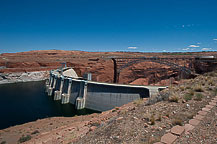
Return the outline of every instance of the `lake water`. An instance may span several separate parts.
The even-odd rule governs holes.
[[[43,81],[39,81],[37,82],[30,82],[20,83],[6,84],[0,85],[0,115],[1,113],[0,122],[0,129],[3,129],[12,126],[16,125],[21,124],[43,118],[61,116],[70,117],[75,115],[79,115],[88,114],[96,112],[91,110],[86,109],[78,111],[75,110],[74,105],[70,104],[67,104],[63,105],[58,101],[54,101],[52,97],[47,96],[45,92],[45,82]]]

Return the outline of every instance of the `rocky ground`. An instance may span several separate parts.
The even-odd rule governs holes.
[[[146,101],[134,101],[134,107],[130,109],[120,110],[119,114],[115,117],[114,117],[107,123],[102,126],[100,126],[93,132],[84,137],[75,143],[91,143],[95,144],[108,143],[138,143],[151,144],[160,141],[161,137],[168,132],[169,132],[172,127],[176,125],[183,125],[187,123],[200,110],[217,94],[216,84],[217,80],[217,74],[211,73],[204,76],[200,76],[193,80],[186,80],[181,84],[179,86],[171,87],[163,93],[164,100],[156,103],[152,105],[146,106]],[[212,143],[216,143],[216,122],[215,109],[211,112],[215,115],[209,115],[210,122],[209,127],[204,127],[203,133],[206,133],[206,135],[200,135],[203,134],[197,131],[201,130],[198,128],[193,136],[188,137],[195,138],[195,142],[201,139],[196,138],[198,135],[203,136],[201,140],[206,141]],[[179,143],[186,143],[187,140],[181,139]],[[210,136],[209,140],[202,140]],[[167,94],[169,96],[167,99]]]
[[[138,100],[120,107],[118,107],[100,114],[93,114],[85,116],[79,116],[71,118],[49,118],[5,129],[0,131],[0,142],[13,143],[19,142],[34,143],[38,143],[42,142],[47,143],[91,143],[95,144],[100,143],[138,143],[151,144],[160,141],[160,138],[171,129],[174,125],[184,125],[213,98],[217,93],[217,72],[211,72],[199,76],[194,79],[187,80],[183,80],[179,85],[175,86],[173,85],[167,89],[161,92],[160,96],[150,99],[144,99]],[[190,134],[183,136],[178,139],[177,143],[191,143],[189,142],[206,143],[211,144],[216,142],[216,108],[214,108],[210,114],[206,118],[207,120],[202,123]]]
[[[217,107],[214,107],[211,111],[211,112],[207,114],[207,115],[202,122],[189,133],[190,134],[183,135],[176,141],[174,142],[178,144],[184,144],[182,143],[189,144],[216,144],[217,142]]]
[[[149,106],[146,106],[146,102],[142,101],[136,101],[133,103],[135,107],[130,109],[120,110],[119,115],[113,118],[107,123],[95,130],[94,132],[90,133],[85,137],[75,143],[94,143],[92,144],[101,143],[145,143],[149,144],[160,141],[160,138],[166,133],[175,125],[184,125],[203,107],[217,94],[216,84],[217,80],[217,73],[211,73],[203,76],[200,76],[193,80],[186,80],[180,85],[175,87],[171,87],[168,91],[170,93],[163,93],[164,97],[164,101],[159,102]],[[216,125],[216,107],[212,112],[207,118],[208,120],[199,127],[188,136],[179,140],[180,143],[191,143],[191,139],[186,140],[186,138],[192,138],[196,142],[201,142],[216,143],[216,134],[217,130]],[[203,133],[200,133],[200,128],[202,128]],[[169,94],[168,100],[167,98],[167,94]]]

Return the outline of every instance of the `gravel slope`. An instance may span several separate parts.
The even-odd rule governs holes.
[[[214,107],[211,111],[211,112],[207,114],[207,115],[201,123],[192,130],[189,134],[181,136],[175,143],[180,144],[216,144],[217,142],[217,107]]]

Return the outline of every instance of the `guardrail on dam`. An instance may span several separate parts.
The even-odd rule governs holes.
[[[80,79],[72,68],[67,68],[64,70],[54,70],[50,72],[50,77],[46,84],[46,91],[49,96],[53,96],[55,100],[61,100],[62,104],[70,103],[75,105],[76,109],[81,109],[86,108],[99,111],[103,111],[111,109],[115,107],[118,107],[135,100],[141,98],[147,98],[159,93],[159,89],[163,89],[167,87],[149,86],[144,86],[128,85],[116,84],[97,82],[86,80]]]

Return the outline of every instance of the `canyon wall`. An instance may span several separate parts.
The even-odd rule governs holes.
[[[112,56],[119,57],[193,57],[203,55],[217,55],[217,52],[197,53],[188,53],[184,54],[170,53],[150,53],[128,52],[92,52],[74,51],[52,50],[45,50],[41,51],[34,51],[15,53],[6,53],[0,54],[0,74],[6,73],[23,72],[43,71],[47,71],[61,67],[61,63],[66,62],[68,67],[73,67],[78,75],[81,77],[87,72],[92,73],[92,80],[102,82],[113,82],[113,63],[111,59],[105,59]],[[120,73],[119,83],[127,84],[148,85],[167,85],[171,83],[176,83],[182,77],[180,71],[172,68],[168,66],[152,62],[141,62],[125,69]],[[196,63],[195,66],[195,71],[199,73],[213,69],[212,65],[204,64],[205,67],[201,67],[201,65]],[[188,65],[188,62],[183,60],[184,61],[179,61],[179,65]]]

